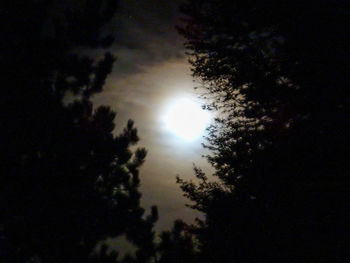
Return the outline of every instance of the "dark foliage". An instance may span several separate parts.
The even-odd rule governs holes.
[[[172,230],[163,232],[160,236],[161,240],[157,248],[157,263],[170,263],[181,262],[185,263],[190,262],[192,263],[199,262],[196,256],[196,248],[193,237],[192,228],[185,223],[180,220],[176,220]]]
[[[203,81],[209,103],[208,108],[217,110],[220,114],[215,125],[211,127],[207,146],[213,153],[207,158],[216,170],[217,183],[210,182],[200,169],[194,170],[201,181],[199,185],[179,180],[186,196],[193,201],[193,207],[205,213],[205,220],[196,228],[202,262],[346,262],[350,260],[349,243],[350,216],[349,165],[349,97],[346,91],[350,83],[349,73],[350,67],[350,5],[348,1],[327,0],[323,1],[257,1],[253,0],[217,1],[206,0],[202,1],[187,1],[182,10],[185,15],[184,24],[178,29],[185,38],[194,76]]]
[[[137,131],[130,120],[121,135],[113,135],[115,114],[107,106],[94,109],[90,99],[93,94],[101,91],[115,59],[109,52],[98,60],[77,51],[83,49],[107,48],[112,42],[112,36],[103,34],[103,27],[113,16],[117,6],[115,0],[95,1],[88,0],[52,1],[39,0],[17,1],[10,0],[0,3],[0,41],[1,97],[0,131],[2,159],[1,164],[0,207],[0,262],[116,262],[116,254],[108,255],[104,246],[99,255],[92,256],[97,242],[109,237],[116,237],[123,234],[138,247],[137,262],[147,262],[154,253],[152,227],[157,218],[157,211],[154,207],[151,215],[144,219],[144,209],[140,208],[139,177],[139,168],[146,156],[146,149],[130,150],[138,141]],[[63,99],[70,94],[77,99],[66,106]]]

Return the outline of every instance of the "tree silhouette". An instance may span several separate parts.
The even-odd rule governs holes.
[[[31,0],[27,1],[6,1],[1,4],[0,32],[1,38],[1,53],[0,66],[2,74],[2,94],[0,101],[2,107],[0,124],[1,150],[4,154],[1,165],[0,208],[0,260],[9,262],[117,262],[116,254],[109,255],[104,247],[99,254],[93,251],[98,241],[123,234],[139,248],[136,255],[139,262],[148,262],[154,252],[153,241],[153,225],[157,219],[157,209],[152,207],[152,213],[145,218],[144,209],[140,207],[139,170],[146,156],[146,149],[130,150],[138,141],[137,131],[130,120],[121,135],[113,135],[115,113],[105,106],[94,109],[90,99],[92,95],[101,91],[107,77],[112,71],[114,56],[108,52],[99,60],[81,51],[109,47],[114,38],[101,30],[114,15],[117,5],[115,0],[95,1],[87,0],[55,1]],[[75,97],[74,102],[68,104],[64,101],[68,94]]]
[[[158,245],[157,250],[157,255],[156,262],[159,263],[185,262],[201,262],[197,260],[196,250],[196,246],[193,238],[192,227],[180,220],[175,220],[173,228],[171,231],[165,231],[161,233],[160,237],[161,239]]]
[[[189,1],[181,8],[185,15],[184,24],[178,29],[185,38],[194,76],[202,81],[209,108],[221,112],[216,122],[209,130],[208,147],[213,153],[206,158],[216,170],[214,174],[219,180],[212,183],[198,167],[194,172],[201,181],[199,185],[178,179],[185,194],[193,203],[193,207],[203,212],[206,219],[197,228],[203,262],[343,262],[350,259],[347,244],[349,240],[349,165],[347,161],[349,154],[349,97],[346,92],[349,84],[349,15],[350,5],[345,1],[225,1]]]

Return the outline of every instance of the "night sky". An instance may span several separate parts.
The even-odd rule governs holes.
[[[117,31],[117,40],[115,45],[112,49],[117,57],[112,74],[108,78],[104,91],[93,98],[95,105],[107,105],[117,112],[116,125],[116,133],[122,130],[128,119],[133,119],[138,130],[140,139],[138,146],[146,147],[148,154],[145,163],[140,171],[141,179],[142,206],[147,210],[152,205],[158,206],[159,212],[159,220],[156,225],[156,230],[165,230],[171,228],[174,219],[181,218],[189,223],[199,214],[195,211],[184,206],[189,201],[184,198],[179,187],[175,182],[176,174],[188,180],[193,177],[193,163],[199,166],[205,171],[210,169],[204,158],[200,157],[206,152],[201,145],[205,131],[199,134],[195,138],[185,139],[178,135],[168,128],[165,122],[167,112],[178,102],[183,100],[190,101],[197,105],[201,112],[199,94],[193,87],[197,85],[191,76],[190,68],[184,53],[183,40],[176,31],[175,26],[179,22],[178,1],[155,1],[149,0],[145,1],[130,0],[121,2],[120,8],[113,22],[107,27],[105,31]]]
[[[350,83],[350,2],[343,0],[304,1],[206,0],[52,0],[8,0],[0,6],[0,65],[2,76],[0,131],[2,158],[0,193],[0,262],[62,263],[89,262],[190,263],[265,262],[350,262],[350,202],[349,157],[350,98],[345,95]]]

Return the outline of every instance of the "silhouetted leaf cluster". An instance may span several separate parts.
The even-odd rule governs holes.
[[[87,0],[53,1],[39,0],[17,1],[10,0],[0,3],[0,33],[1,105],[0,124],[1,150],[4,154],[1,163],[0,208],[0,262],[116,262],[118,254],[109,254],[104,246],[99,253],[94,250],[97,243],[107,238],[125,234],[128,240],[138,247],[137,262],[148,262],[154,252],[152,227],[158,217],[156,207],[152,208],[152,214],[145,218],[144,209],[140,207],[139,168],[143,163],[146,155],[146,149],[130,150],[138,141],[137,131],[130,120],[121,135],[113,135],[115,113],[105,106],[94,109],[90,100],[91,96],[102,90],[107,76],[111,73],[115,57],[108,52],[99,60],[83,53],[81,49],[107,48],[112,42],[112,36],[103,33],[103,27],[114,15],[117,5],[115,0],[95,1]],[[75,96],[75,102],[65,103],[66,96]]]
[[[196,248],[190,226],[180,220],[176,220],[172,230],[163,232],[160,236],[161,240],[157,248],[157,258],[156,262],[159,263],[185,262],[197,262],[196,257]]]
[[[197,226],[196,237],[199,241],[199,252],[200,262],[345,262],[350,260],[349,245],[350,196],[349,187],[349,97],[346,91],[349,85],[350,55],[350,4],[346,1],[335,0],[315,1],[264,1],[246,0],[190,1],[181,7],[184,14],[184,24],[178,29],[185,38],[194,77],[202,81],[209,108],[218,111],[219,116],[215,124],[210,128],[207,147],[213,152],[206,158],[215,169],[216,182],[212,182],[196,167],[195,174],[202,182],[198,184],[179,180],[184,193],[193,203],[193,207],[204,213],[206,219]]]

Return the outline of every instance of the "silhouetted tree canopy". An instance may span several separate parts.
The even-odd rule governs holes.
[[[186,44],[194,76],[202,82],[209,109],[216,110],[219,114],[215,124],[210,128],[207,147],[213,152],[206,158],[215,169],[216,182],[211,181],[199,168],[194,169],[196,176],[202,181],[198,184],[178,179],[185,194],[193,202],[192,206],[204,213],[206,219],[197,226],[197,236],[202,262],[344,262],[350,260],[349,243],[349,157],[349,97],[346,91],[349,85],[350,53],[350,5],[348,1],[327,0],[323,1],[265,1],[245,0],[195,1],[189,0],[183,5],[184,23],[178,29],[186,39]]]
[[[152,213],[144,218],[144,209],[140,207],[139,168],[144,162],[147,150],[131,148],[138,142],[137,132],[131,120],[120,135],[113,134],[115,113],[105,106],[94,109],[90,100],[91,96],[102,90],[107,76],[111,73],[115,57],[109,52],[97,59],[80,51],[109,47],[114,37],[103,32],[103,28],[113,16],[117,7],[116,0],[93,1],[89,0],[52,1],[38,0],[18,1],[11,0],[0,3],[0,35],[1,103],[0,126],[1,150],[4,154],[1,163],[0,210],[0,262],[117,262],[117,253],[108,254],[105,245],[98,254],[94,249],[99,241],[124,234],[128,240],[138,247],[135,259],[128,258],[134,262],[148,262],[154,252],[152,227],[158,217],[156,207],[152,208]],[[64,102],[67,96],[75,96],[74,102],[68,104]]]
[[[164,263],[181,262],[185,263],[189,262],[193,263],[198,262],[196,252],[196,246],[194,243],[193,235],[191,227],[182,221],[177,219],[174,223],[173,229],[170,231],[165,231],[161,233],[160,238],[161,239],[157,248],[157,254],[156,263]]]

